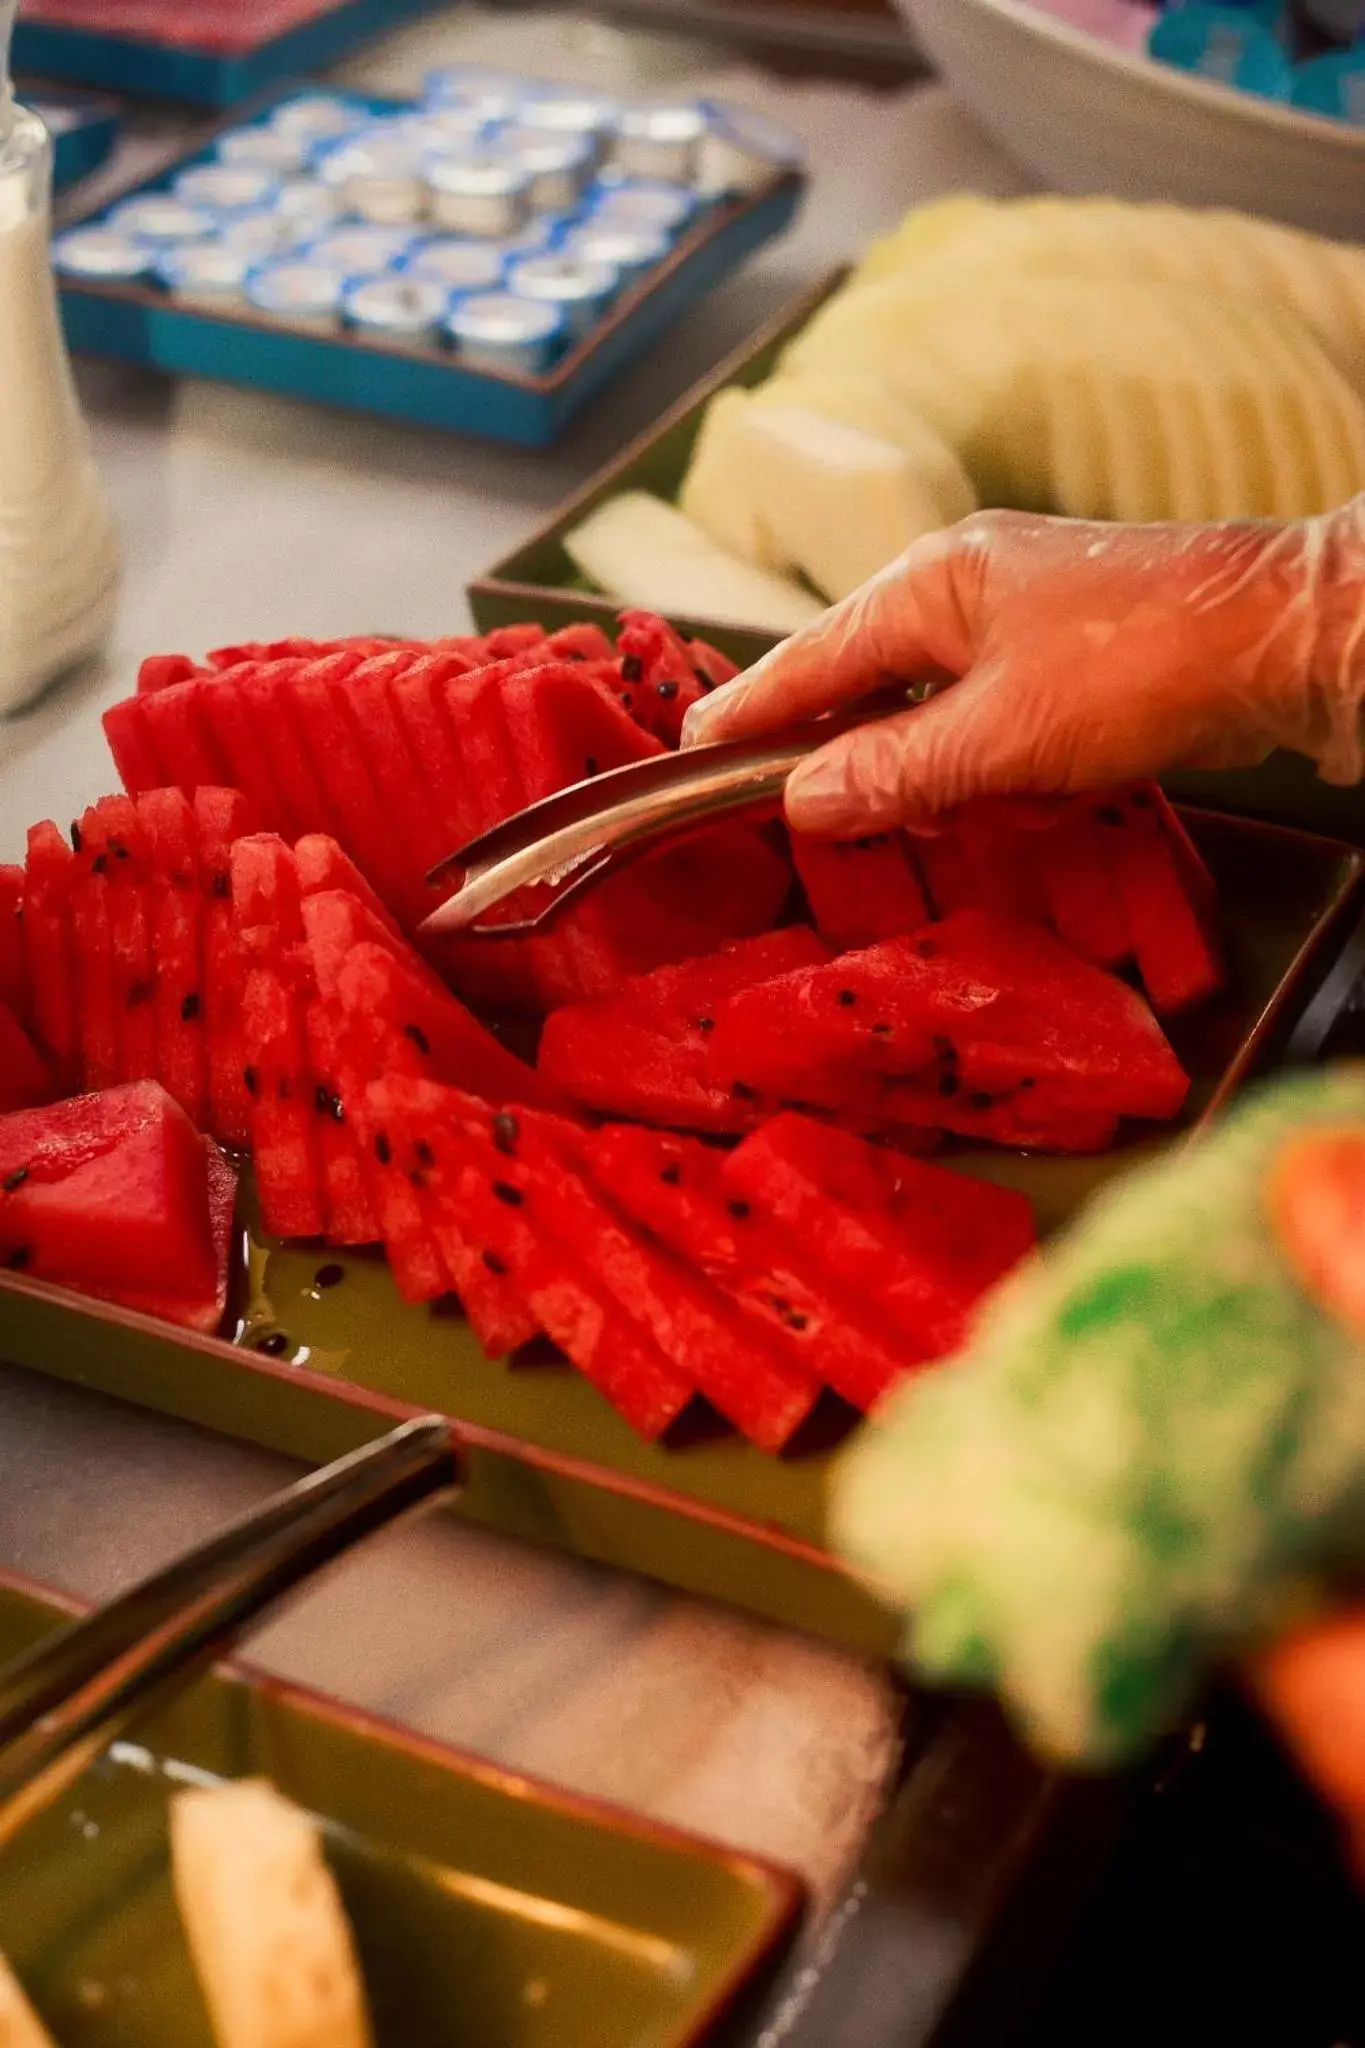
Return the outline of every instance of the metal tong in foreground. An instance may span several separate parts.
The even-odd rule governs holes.
[[[906,707],[903,687],[864,700],[851,711],[815,721],[761,741],[724,742],[652,758],[603,773],[542,799],[473,840],[433,868],[426,880],[436,886],[460,869],[464,877],[458,892],[426,918],[420,929],[429,934],[460,932],[489,937],[517,938],[541,928],[622,862],[669,836],[745,814],[777,808],[788,777],[800,762],[842,732]],[[513,923],[482,924],[485,915],[518,890],[539,883],[550,892],[536,914]]]
[[[408,1424],[298,1482],[105,1607],[47,1639],[0,1672],[0,1846],[49,1805],[127,1727],[185,1685],[278,1599],[360,1540],[418,1504],[460,1484],[461,1471],[450,1428],[441,1418],[429,1418]]]

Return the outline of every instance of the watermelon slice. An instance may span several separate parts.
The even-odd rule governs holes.
[[[842,1075],[854,1096],[872,1074],[923,1079],[945,1099],[985,1109],[1001,1094],[1057,1089],[1070,1108],[1108,1116],[1172,1117],[1183,1104],[1189,1081],[1145,1002],[1121,981],[1080,959],[1043,927],[973,910],[823,966],[799,971],[727,998],[720,1007],[711,1044],[718,1074],[734,1072],[758,1091],[821,1102],[831,1076]],[[818,1090],[803,1085],[810,1074],[820,1077]]]
[[[496,1160],[487,1129],[488,1111],[480,1128],[477,1106],[463,1098],[471,1115],[461,1124],[452,1119],[450,1091],[428,1082],[398,1077],[372,1084],[367,1091],[367,1112],[392,1153],[394,1169],[406,1175],[444,1262],[448,1278],[487,1357],[501,1358],[539,1334],[540,1323],[497,1254],[489,1255],[487,1235],[477,1227],[479,1161]],[[464,1176],[471,1176],[471,1194],[461,1193]]]
[[[698,637],[688,642],[688,649],[698,681],[704,694],[723,686],[737,677],[740,672],[738,665],[720,650]]]
[[[69,1085],[78,1079],[80,1069],[82,1038],[74,936],[73,892],[77,858],[55,825],[48,821],[29,829],[23,925],[35,1037],[40,1047],[54,1059],[60,1080]]]
[[[815,969],[830,960],[829,948],[807,927],[792,927],[627,981],[604,999],[555,1011],[545,1024],[538,1060],[540,1073],[570,1098],[600,1112],[635,1117],[651,1123],[722,1132],[742,1128],[755,1117],[755,1097],[738,1095],[715,1075],[711,1044],[718,1007],[736,992],[800,969]]]
[[[149,891],[151,941],[156,970],[153,1002],[156,1075],[197,1126],[204,1127],[209,1115],[207,1032],[204,972],[204,902],[201,882],[198,832],[192,807],[178,789],[151,790],[138,799],[138,814],[147,837],[152,878]]]
[[[86,875],[74,893],[73,936],[76,964],[76,998],[80,1024],[79,1066],[84,1088],[93,1092],[113,1087],[119,1078],[119,1005],[116,997],[109,881],[104,873]]]
[[[1077,1106],[1062,1089],[1045,1085],[1029,1090],[1007,1087],[944,1096],[940,1091],[946,1074],[937,1083],[914,1080],[889,1081],[876,1096],[867,1098],[867,1112],[835,1118],[863,1131],[894,1133],[900,1143],[908,1132],[945,1131],[972,1141],[1016,1150],[1084,1154],[1106,1151],[1116,1140],[1119,1117],[1100,1109]]]
[[[148,909],[149,844],[132,799],[121,796],[102,799],[80,820],[81,861],[107,882],[110,966],[116,1034],[113,1078],[123,1082],[157,1078],[154,1002],[156,976]]]
[[[557,629],[548,635],[544,643],[544,652],[552,658],[597,664],[614,662],[616,657],[612,644],[601,628],[589,622],[576,622]]]
[[[341,1022],[330,1006],[314,999],[305,1010],[305,1039],[312,1090],[313,1146],[322,1176],[326,1238],[332,1244],[351,1245],[375,1243],[381,1235],[371,1193],[371,1177],[360,1143],[345,1112],[341,1088],[342,1059]]]
[[[899,1333],[903,1365],[944,1356],[959,1347],[971,1312],[982,1295],[1034,1247],[1035,1232],[1030,1205],[1019,1193],[880,1148],[801,1116],[785,1114],[772,1119],[719,1162],[719,1184],[780,1225],[817,1269],[833,1276],[853,1299],[874,1305]]]
[[[1093,806],[1093,816],[1106,831],[1103,849],[1122,904],[1141,978],[1156,1011],[1166,1015],[1192,1006],[1216,992],[1224,978],[1220,959],[1182,877],[1176,850],[1163,827],[1164,802],[1150,785],[1138,785],[1124,792],[1111,792]],[[1179,857],[1187,862],[1195,850],[1182,832]],[[1199,863],[1209,892],[1213,885]]]
[[[20,1021],[4,1003],[0,1002],[0,1113],[49,1103],[59,1091],[51,1069],[33,1044]]]
[[[326,1219],[315,1115],[315,1088],[309,1056],[306,1019],[307,999],[295,976],[283,962],[275,967],[257,965],[248,970],[242,990],[242,1028],[245,1057],[244,1078],[252,1102],[250,1136],[264,1228],[281,1238],[313,1238],[325,1235]]]
[[[1132,956],[1132,941],[1126,916],[1088,806],[1080,802],[1065,808],[1051,829],[1039,835],[1036,853],[1047,918],[1059,935],[1087,960],[1111,968]]]
[[[279,694],[292,715],[321,782],[330,813],[339,820],[335,836],[392,909],[404,883],[404,861],[395,837],[394,821],[385,814],[366,761],[366,749],[350,713],[344,683],[356,664],[344,653],[310,665],[284,685]],[[316,829],[323,821],[309,821]]]
[[[243,1147],[250,1141],[251,1101],[245,1082],[246,1055],[242,1031],[241,1007],[244,966],[233,916],[230,849],[235,841],[256,829],[256,819],[245,799],[233,790],[198,789],[193,800],[200,845],[201,878],[207,892],[204,901],[204,1005],[207,1024],[208,1081],[212,1131],[226,1146]]]
[[[242,791],[268,826],[292,837],[320,822],[315,816],[300,818],[271,769],[275,720],[262,724],[256,709],[240,685],[214,681],[200,681],[186,687],[197,692],[197,707],[203,726],[211,734],[215,748],[226,765],[225,783]],[[272,705],[278,693],[274,686],[298,669],[298,663],[286,662],[258,671],[257,680]]]
[[[30,977],[23,930],[23,907],[26,885],[25,871],[21,865],[0,865],[0,1000],[21,1021],[27,1022],[31,1019]]]
[[[393,906],[403,924],[414,928],[441,898],[425,889],[424,874],[454,849],[444,834],[423,758],[410,747],[405,726],[396,709],[394,696],[397,681],[419,658],[411,649],[373,656],[352,673],[345,683],[350,708],[366,751],[367,763],[402,857],[405,896]]]
[[[818,1253],[820,1226],[798,1239],[773,1228],[746,1197],[738,1197],[721,1183],[720,1157],[702,1143],[619,1125],[604,1128],[589,1137],[583,1154],[595,1181],[628,1215],[647,1226],[664,1244],[704,1274],[763,1329],[769,1341],[815,1382],[829,1385],[859,1409],[866,1409],[902,1374],[907,1360],[895,1327],[880,1323],[876,1292],[839,1299],[821,1275],[812,1276],[812,1253]]]
[[[805,890],[814,924],[830,945],[840,950],[861,948],[915,930],[930,919],[928,903],[905,834],[886,834],[854,841],[820,841],[801,834],[792,834],[791,849],[796,871]]]
[[[261,812],[261,819],[286,828],[291,836],[310,832],[333,833],[339,821],[328,801],[321,776],[312,759],[309,742],[299,723],[287,684],[306,669],[306,663],[296,658],[248,665],[228,686],[240,701],[243,713],[259,747],[269,751],[272,783],[280,794],[283,808],[279,814]]]
[[[334,840],[323,834],[309,834],[298,840],[293,850],[300,894],[306,898],[328,892],[341,891],[357,899],[378,925],[397,942],[399,938],[398,927],[371,886]]]
[[[559,1134],[533,1113],[519,1113],[507,1148],[526,1171],[518,1192],[529,1223],[556,1236],[627,1313],[643,1325],[667,1358],[751,1441],[769,1452],[782,1449],[813,1407],[819,1389],[811,1376],[770,1343],[719,1292],[639,1234],[592,1191],[562,1154]]]
[[[144,659],[139,668],[136,684],[137,694],[145,694],[196,678],[205,673],[192,658],[184,654],[153,655]]]
[[[115,1293],[88,1286],[85,1291],[116,1302],[123,1307],[206,1334],[218,1333],[226,1314],[236,1246],[236,1216],[237,1174],[211,1139],[202,1139],[205,1152],[210,1233],[217,1265],[217,1277],[215,1287],[199,1296],[182,1296],[171,1293],[144,1293],[121,1289]]]
[[[185,1114],[156,1083],[138,1083],[0,1117],[0,1261],[35,1277],[71,1285],[202,1297],[217,1290],[218,1264],[209,1211],[204,1145]]]
[[[622,613],[617,648],[620,664],[622,705],[642,727],[673,748],[679,746],[682,726],[687,710],[714,686],[708,671],[700,668],[688,646],[666,622],[650,613],[632,610]]]

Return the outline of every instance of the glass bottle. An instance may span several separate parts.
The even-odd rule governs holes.
[[[42,121],[16,104],[9,79],[8,54],[16,0],[0,0],[0,713],[17,709],[101,645],[112,622],[119,578],[119,554],[113,519],[80,410],[59,320],[49,255],[52,152]]]

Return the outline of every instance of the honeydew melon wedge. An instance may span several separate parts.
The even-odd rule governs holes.
[[[671,616],[711,619],[785,634],[820,615],[821,601],[794,582],[757,567],[727,551],[677,509],[649,493],[633,491],[610,498],[564,536],[563,546],[578,569],[597,587],[623,603]]]

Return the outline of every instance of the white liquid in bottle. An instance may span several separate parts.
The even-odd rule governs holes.
[[[3,65],[13,7],[0,0],[0,713],[16,709],[101,644],[112,621],[119,575],[119,556],[113,521],[78,403],[59,322],[48,252],[52,152],[39,120],[14,106]]]

